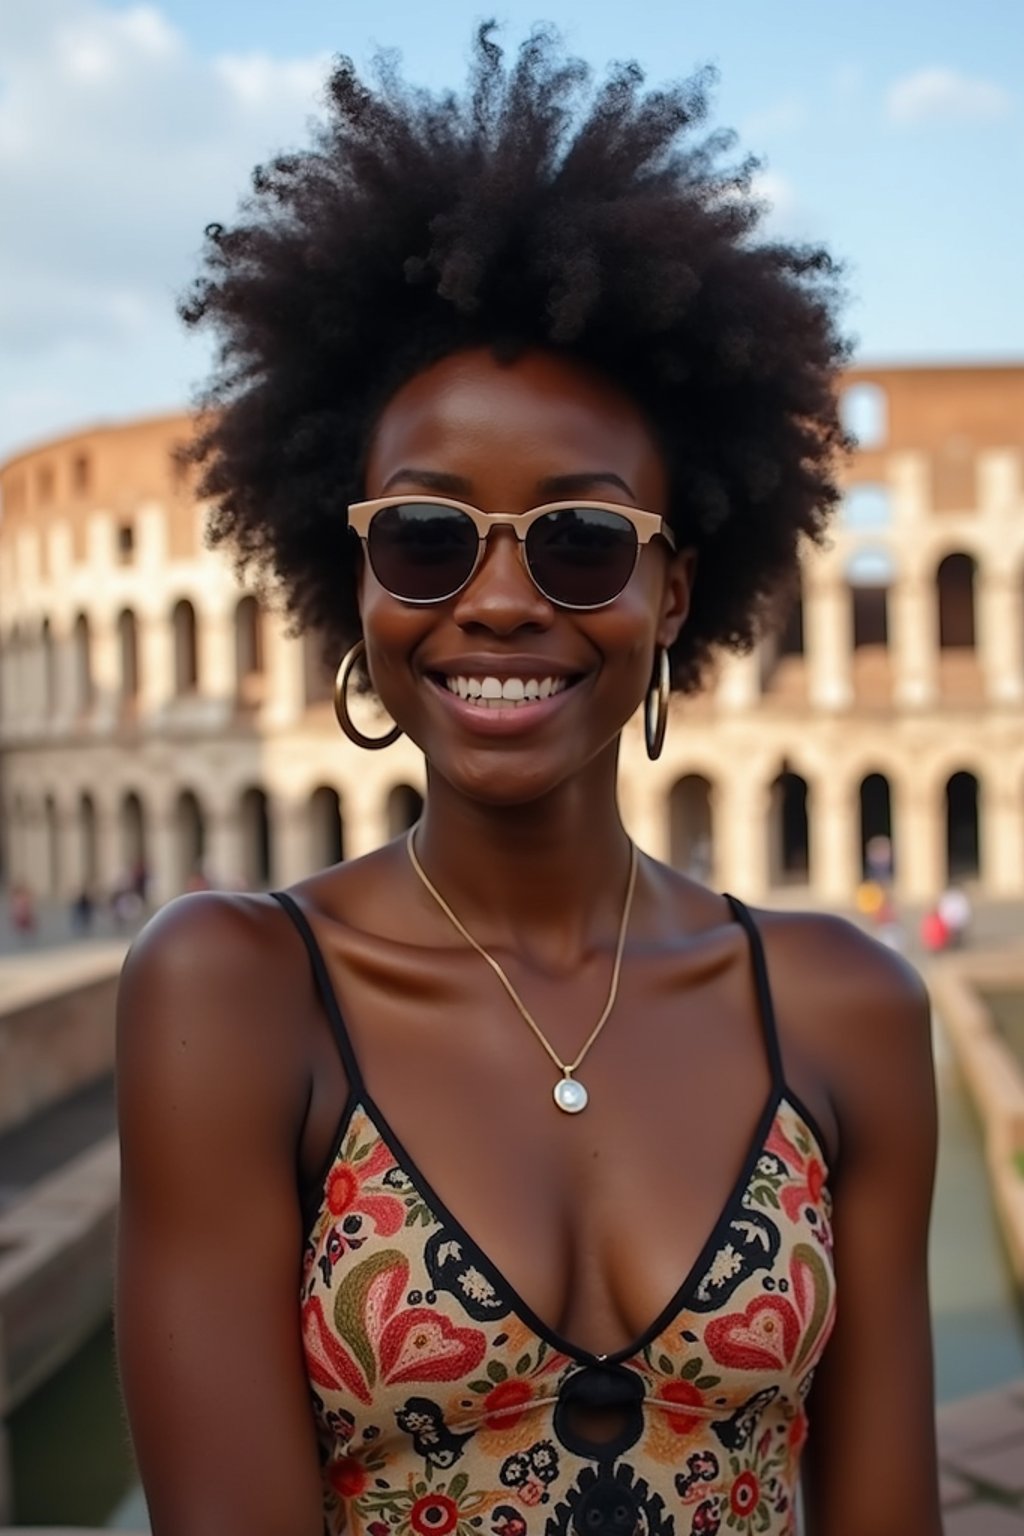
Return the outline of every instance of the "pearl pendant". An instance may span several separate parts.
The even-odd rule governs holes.
[[[553,1090],[553,1098],[558,1108],[568,1114],[576,1114],[585,1109],[588,1103],[589,1095],[584,1085],[576,1079],[565,1076],[557,1082]]]

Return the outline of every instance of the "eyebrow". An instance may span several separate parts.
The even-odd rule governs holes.
[[[539,494],[557,499],[597,485],[607,486],[621,491],[635,501],[635,494],[627,482],[619,475],[611,471],[595,470],[569,473],[546,477],[538,483]],[[472,493],[472,483],[464,477],[448,472],[404,466],[389,477],[382,488],[381,495],[387,494],[390,487],[399,482],[411,482],[423,488],[462,497],[469,497]]]

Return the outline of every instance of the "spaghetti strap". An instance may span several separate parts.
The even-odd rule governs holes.
[[[748,937],[764,1038],[775,1091],[780,1095],[785,1087],[783,1068],[775,1015],[762,939],[758,928],[749,910],[742,901],[728,893],[724,893],[734,917],[744,929]]]
[[[287,892],[272,890],[271,895],[287,914],[300,934],[308,953],[318,992],[347,1075],[350,1091],[362,1088],[362,1077],[352,1045],[322,953],[309,922],[299,905]]]

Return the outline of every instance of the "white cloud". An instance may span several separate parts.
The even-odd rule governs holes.
[[[1013,100],[1009,92],[995,82],[966,75],[945,66],[925,67],[894,82],[887,93],[886,110],[890,121],[903,125],[933,120],[983,120],[1004,117],[1012,110]]]
[[[111,399],[117,399],[116,376],[140,377],[162,352],[171,378],[187,344],[175,340],[174,302],[193,276],[205,224],[231,221],[255,163],[306,139],[309,118],[319,111],[329,57],[278,60],[263,54],[202,59],[152,3],[117,10],[103,0],[35,0],[25,5],[0,2],[0,333],[0,456],[26,437],[55,430],[51,402],[79,398],[73,378],[111,381]],[[63,428],[105,406],[85,385],[84,408],[58,423]],[[167,386],[154,382],[154,388],[167,401]]]

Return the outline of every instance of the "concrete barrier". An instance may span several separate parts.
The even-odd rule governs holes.
[[[0,982],[0,1132],[23,1123],[42,1110],[113,1070],[116,983],[127,940],[4,960]]]
[[[926,973],[933,1001],[942,1019],[958,1065],[982,1123],[984,1146],[993,1198],[1016,1281],[1024,1291],[1024,1068],[999,1030],[984,999],[985,990],[1024,990],[1024,949],[1016,949],[955,955],[933,962]]]
[[[117,1137],[109,1137],[34,1187],[30,1194],[0,1215],[0,1519],[10,1518],[11,1489],[2,1426],[13,1410],[77,1352],[110,1312],[113,1290],[113,1254],[119,1175]]]

